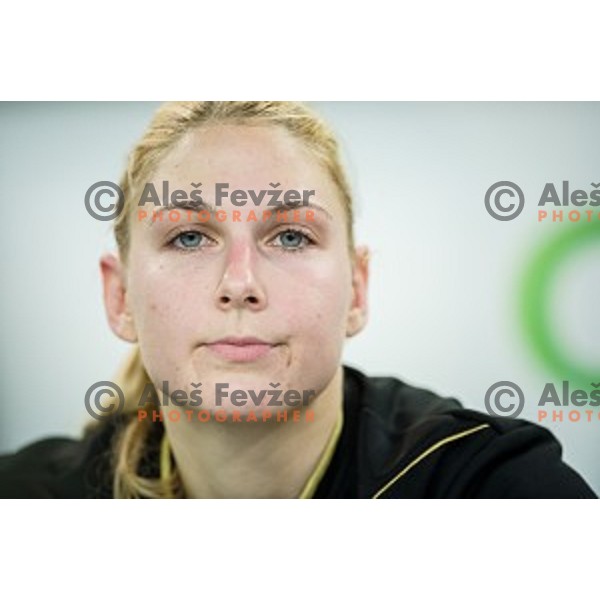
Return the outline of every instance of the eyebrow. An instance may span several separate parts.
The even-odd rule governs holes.
[[[217,209],[211,204],[203,200],[193,201],[195,200],[186,200],[177,201],[177,205],[171,204],[155,209],[155,213],[176,210],[190,210],[195,212],[206,211],[211,214],[211,218],[216,218],[216,213],[225,209],[221,208]],[[333,216],[323,207],[317,204],[311,203],[307,205],[302,205],[295,207],[285,205],[281,207],[272,207],[272,209],[266,208],[274,213],[278,212],[283,213],[288,213],[294,210],[300,210],[304,208],[317,210],[323,214],[328,220],[333,221]],[[148,226],[153,226],[156,220],[150,219]],[[232,210],[239,210],[239,208],[235,208]]]
[[[174,210],[190,210],[195,212],[206,211],[210,213],[211,217],[215,217],[216,210],[213,205],[203,200],[196,201],[187,199],[187,200],[178,201],[177,205],[171,204],[161,207],[155,211],[156,213]],[[151,224],[154,224],[155,220],[151,220]]]

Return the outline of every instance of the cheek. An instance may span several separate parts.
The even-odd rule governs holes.
[[[203,316],[207,314],[207,307],[212,301],[212,294],[206,277],[190,272],[183,273],[174,269],[163,261],[152,260],[131,273],[130,284],[134,314],[139,337],[152,343],[159,339],[163,348],[184,342],[186,338],[200,327]]]
[[[275,280],[279,283],[269,285],[269,298],[270,312],[278,315],[286,324],[288,330],[316,340],[337,339],[336,333],[345,329],[346,318],[351,302],[351,282],[349,269],[342,261],[322,260],[301,268],[288,270],[284,276],[279,275]]]

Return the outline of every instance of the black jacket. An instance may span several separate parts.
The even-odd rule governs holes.
[[[314,494],[316,498],[596,498],[594,492],[579,475],[561,460],[561,445],[547,429],[522,420],[491,417],[480,412],[463,409],[457,400],[440,397],[428,391],[410,386],[393,377],[369,377],[353,368],[344,365],[344,424],[334,455]],[[117,416],[79,440],[64,438],[51,438],[34,443],[14,454],[0,457],[0,498],[111,498],[112,494],[110,458],[112,441],[122,422]],[[149,451],[144,463],[144,476],[159,477],[159,445],[162,434],[162,424],[156,422],[149,441]]]

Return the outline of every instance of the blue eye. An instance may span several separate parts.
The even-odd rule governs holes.
[[[197,231],[184,231],[176,236],[171,243],[176,247],[183,249],[192,249],[196,248],[200,246],[202,241],[205,236],[201,233]]]
[[[298,230],[294,229],[288,229],[277,234],[276,239],[280,239],[280,244],[277,244],[278,246],[288,250],[301,250],[313,243],[309,236]]]

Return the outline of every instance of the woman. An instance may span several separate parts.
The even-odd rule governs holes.
[[[125,410],[89,430],[82,441],[58,439],[42,441],[0,461],[2,495],[59,497],[322,498],[467,497],[595,497],[585,481],[560,460],[560,446],[548,431],[523,421],[495,418],[461,408],[460,403],[409,386],[392,377],[370,377],[341,363],[344,340],[359,333],[367,322],[368,250],[354,245],[351,194],[339,160],[336,141],[326,126],[303,105],[286,102],[184,102],[164,104],[135,148],[121,182],[125,203],[114,225],[119,255],[106,254],[101,260],[105,307],[112,331],[135,346],[117,381],[126,396]]]

